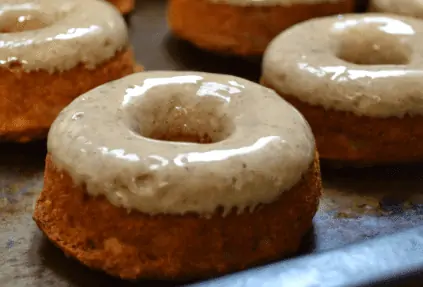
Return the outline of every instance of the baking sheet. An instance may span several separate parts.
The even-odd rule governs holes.
[[[43,142],[24,145],[2,144],[0,160],[0,286],[56,286],[173,286],[177,284],[158,282],[126,282],[111,278],[99,272],[92,271],[67,258],[44,238],[31,219],[32,206],[36,196],[42,188],[42,181],[45,151],[45,146]],[[416,226],[423,222],[423,165],[389,166],[374,168],[350,169],[339,169],[329,168],[323,162],[324,194],[320,209],[314,220],[314,227],[304,241],[300,254],[309,254],[340,247],[356,242]],[[197,70],[220,73],[232,74],[256,81],[260,74],[260,59],[242,59],[230,57],[223,57],[197,50],[188,44],[173,37],[168,31],[165,18],[165,0],[140,0],[137,4],[137,9],[128,19],[137,59],[149,70]]]

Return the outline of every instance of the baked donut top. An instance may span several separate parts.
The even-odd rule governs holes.
[[[379,12],[384,12],[403,15],[406,16],[410,16],[414,17],[423,18],[423,0],[371,0],[370,5],[372,11]]]
[[[90,195],[104,195],[113,204],[151,214],[181,214],[192,212],[208,216],[221,207],[226,215],[233,207],[239,212],[253,208],[259,204],[272,202],[283,192],[293,187],[310,167],[314,157],[315,146],[314,139],[308,124],[300,113],[271,90],[246,80],[232,76],[193,72],[145,72],[128,76],[101,86],[79,97],[63,110],[53,124],[48,137],[48,151],[56,167],[68,173],[78,185],[83,184]]]
[[[209,0],[207,1],[218,3],[224,3],[232,5],[243,6],[288,6],[302,4],[310,4],[335,3],[344,1],[346,0]]]
[[[373,117],[387,117],[394,116],[401,117],[407,114],[423,114],[423,22],[412,18],[383,14],[370,14],[336,16],[310,20],[294,26],[281,34],[272,41],[264,54],[262,81],[271,86],[283,95],[294,97],[313,105],[319,105],[329,109],[351,112],[355,114]]]
[[[126,46],[128,42],[128,34],[124,20],[116,9],[110,4],[103,1],[92,0],[2,0],[0,4],[0,66],[9,68],[18,66],[27,71],[44,70],[51,72],[68,70],[82,63],[88,68],[93,68],[104,61],[113,57],[117,51]]]

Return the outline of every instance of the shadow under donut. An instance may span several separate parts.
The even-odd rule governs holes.
[[[31,200],[31,197],[41,189],[41,185],[40,178],[42,178],[42,171],[44,167],[44,160],[46,151],[44,142],[34,142],[26,144],[6,143],[0,143],[0,150],[1,154],[0,161],[0,174],[2,175],[0,179],[0,218],[5,222],[9,222],[15,214],[24,212],[27,208],[26,203]]]
[[[37,141],[26,143],[2,142],[0,144],[1,157],[0,160],[0,168],[4,167],[7,168],[22,167],[29,168],[33,167],[38,169],[40,167],[40,163],[43,164],[46,153],[46,144],[45,139],[41,141]]]
[[[317,249],[316,240],[316,232],[314,224],[314,222],[312,227],[303,238],[298,252],[294,255],[291,257],[295,257],[294,258],[298,256],[305,255],[309,254],[313,252]]]
[[[358,12],[363,12],[367,11],[367,9],[369,4],[369,0],[357,0],[356,3],[355,11]]]
[[[347,167],[335,169],[327,166],[323,160],[322,169],[322,176],[325,180],[325,194],[321,204],[322,214],[332,214],[325,206],[325,201],[332,200],[329,205],[335,203],[337,212],[334,216],[339,220],[345,218],[353,218],[365,220],[366,216],[370,216],[367,224],[372,221],[377,222],[377,232],[383,234],[388,234],[404,228],[409,228],[420,225],[423,214],[423,174],[420,172],[423,167],[422,163],[395,165],[391,165],[357,168],[351,167]],[[322,226],[323,219],[318,223]]]
[[[202,50],[187,42],[176,37],[169,32],[164,38],[164,42],[168,55],[180,70],[188,70],[201,71],[215,73],[229,74],[257,82],[259,79],[261,71],[261,57],[245,57],[247,58],[218,54]]]

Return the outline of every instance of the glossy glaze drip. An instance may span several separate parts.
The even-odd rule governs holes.
[[[376,12],[390,13],[402,15],[406,16],[410,16],[419,18],[423,18],[423,0],[399,0],[401,1],[395,0],[371,0],[369,6],[370,4],[370,10]]]
[[[93,68],[104,61],[113,57],[117,51],[125,47],[128,42],[128,38],[126,25],[120,14],[111,4],[96,0],[85,1],[81,0],[3,0],[0,4],[0,67],[20,66],[27,71],[38,70],[45,70],[51,72],[68,70],[83,62],[87,68]]]
[[[246,6],[276,6],[274,5],[283,6],[288,6],[300,4],[310,4],[335,3],[344,1],[346,0],[207,0],[211,2],[221,3],[225,3],[233,5]]]
[[[421,42],[423,35],[423,24],[418,20],[399,16],[380,14],[365,14],[363,15],[349,15],[311,20],[298,25],[279,35],[270,45],[264,55],[262,80],[284,94],[293,96],[303,101],[330,109],[352,112],[356,114],[376,117],[403,116],[407,114],[423,114],[423,49]]]
[[[104,194],[112,204],[148,213],[182,214],[192,212],[208,216],[221,206],[226,213],[234,208],[241,212],[247,209],[253,209],[256,205],[273,201],[284,191],[289,189],[298,182],[310,166],[314,156],[314,139],[307,123],[299,113],[271,90],[238,77],[194,72],[146,72],[128,76],[120,80],[103,85],[81,96],[63,110],[52,126],[48,138],[48,149],[56,166],[70,174],[77,184],[84,184],[91,195]],[[147,138],[159,130],[167,130],[172,140],[181,140],[177,135],[198,137],[207,133],[210,139],[207,143],[164,141]]]

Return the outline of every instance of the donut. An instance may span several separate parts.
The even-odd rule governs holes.
[[[376,12],[388,13],[406,16],[414,17],[419,18],[423,18],[423,2],[418,0],[403,0],[399,1],[393,0],[371,0],[369,6],[369,11]]]
[[[107,0],[111,3],[116,6],[117,9],[123,14],[127,14],[133,10],[135,6],[135,0]]]
[[[311,227],[321,193],[319,164],[311,129],[300,113],[271,90],[246,80],[232,76],[195,72],[163,72],[157,71],[134,74],[101,86],[79,97],[60,113],[49,132],[44,187],[37,201],[33,217],[40,229],[67,254],[88,266],[125,279],[147,278],[180,280],[202,278],[234,271],[289,255],[297,251],[302,237]]]
[[[89,90],[106,82],[134,73],[134,57],[129,45],[127,27],[122,17],[114,7],[104,1],[62,0],[3,0],[0,6],[0,80],[0,141],[10,141],[25,142],[46,137],[49,127],[60,111],[75,98]]]
[[[275,90],[302,113],[310,124],[314,133],[318,150],[321,158],[348,163],[376,164],[414,161],[423,159],[423,85],[421,80],[423,75],[423,47],[421,41],[423,34],[423,23],[416,19],[386,14],[368,13],[316,19],[301,23],[282,33],[270,44],[263,57],[261,83]]]
[[[169,0],[168,15],[169,26],[175,35],[192,43],[196,46],[203,49],[226,54],[233,54],[243,56],[250,56],[261,55],[270,41],[282,31],[294,24],[315,17],[344,13],[353,12],[354,8],[354,0],[234,0]]]

